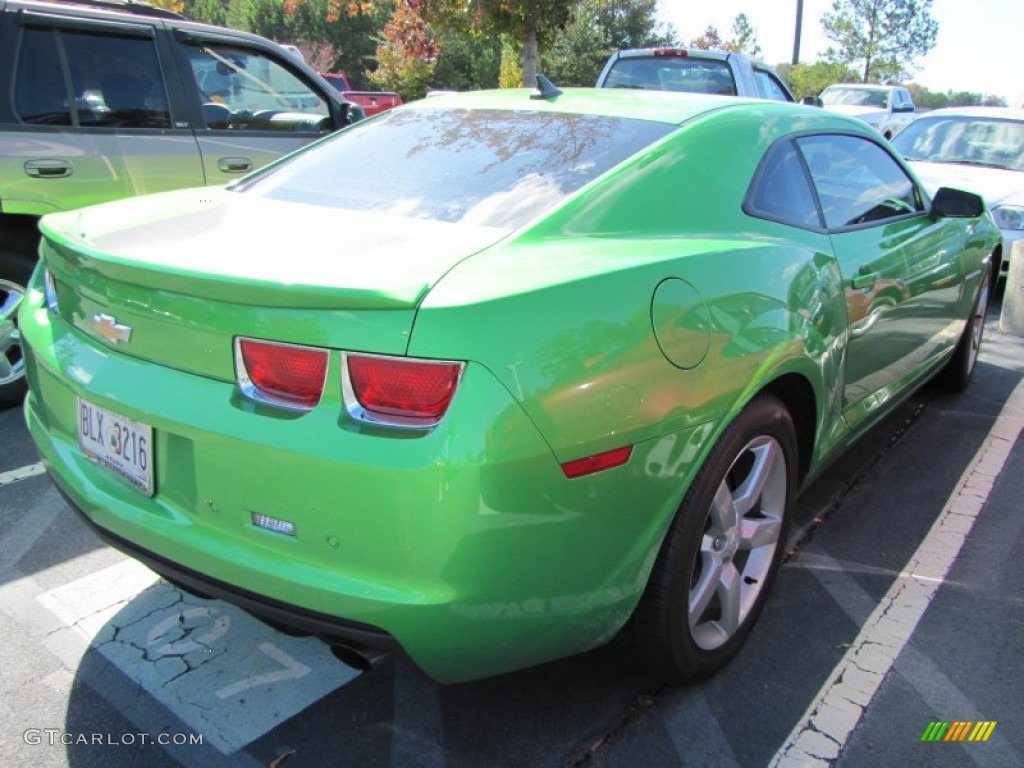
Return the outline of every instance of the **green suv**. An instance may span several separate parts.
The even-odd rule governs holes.
[[[39,215],[142,194],[229,182],[362,116],[360,108],[345,100],[313,70],[273,42],[251,34],[187,21],[178,15],[135,2],[41,2],[30,0],[0,0],[0,91],[10,96],[0,101],[0,407],[19,401],[24,390],[20,342],[13,311],[35,262]]]

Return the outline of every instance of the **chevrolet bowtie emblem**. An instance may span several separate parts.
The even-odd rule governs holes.
[[[131,326],[117,323],[116,319],[110,315],[102,314],[95,314],[92,319],[95,332],[101,337],[109,343],[114,344],[130,341],[133,330]]]

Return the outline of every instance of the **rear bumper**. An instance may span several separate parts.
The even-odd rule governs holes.
[[[448,415],[431,433],[414,435],[362,429],[345,421],[338,368],[333,363],[323,403],[306,415],[283,414],[241,399],[234,385],[139,360],[103,346],[47,311],[37,285],[20,313],[30,388],[24,411],[30,432],[59,489],[104,539],[191,590],[226,599],[272,622],[324,637],[403,653],[439,682],[454,682],[497,674],[586,650],[609,640],[632,613],[678,501],[699,434],[680,432],[636,446],[626,466],[567,481],[546,442],[505,388],[484,367],[469,363]],[[152,426],[156,493],[149,498],[83,455],[77,446],[76,397]],[[294,522],[295,536],[273,532],[254,525],[254,512]]]

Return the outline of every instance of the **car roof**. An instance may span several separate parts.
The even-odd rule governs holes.
[[[885,85],[873,83],[836,83],[827,87],[825,90],[833,88],[853,88],[867,90],[871,90],[888,91],[897,88],[902,88],[905,86],[893,85]]]
[[[948,107],[929,111],[920,115],[918,119],[943,116],[978,117],[997,119],[1006,119],[1018,121],[1024,121],[1024,109],[1016,108],[989,106],[964,106],[960,107]]]
[[[755,98],[660,91],[599,88],[565,88],[559,96],[548,100],[531,98],[534,91],[527,89],[503,89],[440,94],[431,98],[409,103],[404,109],[447,107],[455,109],[487,109],[521,111],[542,111],[598,115],[656,121],[676,125],[703,114],[719,110],[743,108],[749,106],[765,109],[766,104],[776,105],[780,108],[802,110],[820,114],[820,110],[784,102],[769,102]]]
[[[258,35],[228,27],[193,21],[179,14],[154,7],[132,0],[19,0],[7,0],[6,5],[7,9],[22,8],[51,15],[84,16],[101,20],[125,22],[128,18],[135,23],[151,23],[200,34],[204,33],[221,38],[234,38],[238,40],[267,45],[277,45],[268,39]]]

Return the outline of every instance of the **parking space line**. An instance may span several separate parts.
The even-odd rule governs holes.
[[[22,480],[32,477],[40,475],[45,473],[45,467],[42,461],[20,468],[0,473],[0,487],[13,484]]]
[[[976,706],[929,656],[918,649],[914,642],[909,642],[900,653],[894,668],[933,712],[956,712],[959,717],[976,722],[986,720]],[[802,567],[814,576],[835,601],[858,626],[864,626],[875,605],[874,600],[850,574],[850,564],[838,561],[826,553],[817,542],[812,542],[801,551],[800,561],[790,563],[790,567]],[[985,759],[988,764],[1011,765],[1024,765],[1024,755],[1018,754],[1010,741],[997,731],[988,742]],[[977,764],[978,752],[966,756]]]
[[[907,642],[949,571],[1024,428],[1024,385],[1024,380],[1014,389],[978,451],[962,475],[930,531],[881,601],[874,609],[855,640],[771,761],[771,766],[826,766],[836,759]]]

